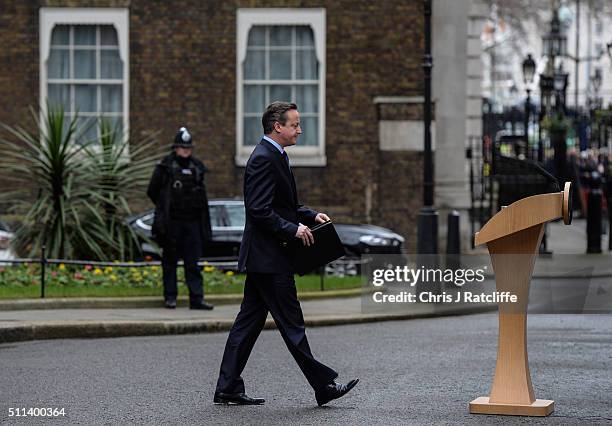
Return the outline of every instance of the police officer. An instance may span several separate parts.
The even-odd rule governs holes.
[[[204,177],[207,170],[203,163],[192,156],[193,146],[192,137],[186,127],[181,127],[174,140],[173,152],[162,160],[155,168],[148,189],[147,194],[155,205],[155,217],[152,229],[153,236],[162,248],[162,264],[165,306],[170,309],[176,308],[177,288],[176,272],[178,259],[182,258],[184,262],[185,280],[189,290],[190,302],[190,309],[212,310],[214,306],[204,301],[203,282],[200,268],[197,263],[202,253],[203,244],[210,239],[212,233]]]

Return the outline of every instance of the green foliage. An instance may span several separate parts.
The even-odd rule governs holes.
[[[97,267],[93,265],[79,266],[61,265],[47,265],[45,291],[46,297],[119,297],[142,296],[162,296],[162,275],[160,266],[134,267]],[[0,299],[38,298],[40,294],[40,264],[14,266],[0,266]],[[235,275],[232,271],[223,271],[208,265],[203,267],[203,276],[205,295],[220,294],[228,294],[241,295],[244,289],[245,275]],[[325,290],[352,289],[361,287],[363,279],[359,276],[347,277],[327,276],[325,280]],[[316,275],[296,276],[296,286],[299,292],[311,292],[320,290],[320,277]],[[184,283],[184,268],[178,268],[179,293],[187,295],[188,291]]]
[[[46,275],[46,286],[81,287],[123,287],[162,288],[162,274],[160,266],[135,267],[121,267],[113,266],[99,267],[94,265],[76,266],[61,264],[57,265],[48,265]],[[0,266],[0,286],[16,286],[27,287],[40,285],[40,264],[24,265],[17,266]],[[203,277],[208,287],[236,286],[244,282],[244,277],[235,275],[232,271],[224,272],[213,267],[205,266]],[[184,268],[178,268],[177,280],[184,282]]]
[[[153,169],[165,152],[157,144],[153,137],[149,137],[135,145],[131,146],[128,138],[112,127],[108,120],[102,119],[100,123],[100,134],[99,143],[85,148],[86,158],[86,163],[90,165],[91,177],[95,183],[97,190],[94,195],[98,201],[97,205],[99,214],[88,214],[88,222],[99,237],[107,258],[125,260],[134,258],[140,251],[136,232],[130,227],[125,225],[124,218],[132,213],[129,207],[129,200],[134,198],[143,196]]]
[[[597,110],[595,113],[595,117],[597,122],[603,124],[603,125],[612,126],[612,109],[606,109],[608,110],[600,109],[602,110]]]
[[[564,134],[568,132],[572,127],[571,121],[561,114],[557,114],[550,116],[546,116],[542,121],[542,128],[551,133],[559,134],[563,133]]]
[[[11,138],[0,138],[0,178],[11,183],[13,189],[1,194],[3,201],[11,206],[11,212],[24,215],[24,219],[15,232],[14,247],[20,256],[36,257],[40,255],[42,245],[46,244],[48,257],[109,260],[133,256],[138,249],[133,232],[123,221],[123,217],[130,213],[128,202],[130,196],[143,196],[146,179],[155,163],[164,154],[151,138],[130,147],[127,137],[112,130],[107,121],[101,121],[101,136],[99,141],[83,141],[81,135],[86,133],[87,128],[77,128],[77,119],[67,122],[62,108],[47,104],[46,111],[39,114],[32,109],[36,132],[32,133],[19,126],[0,125]],[[93,121],[83,127],[97,124]]]

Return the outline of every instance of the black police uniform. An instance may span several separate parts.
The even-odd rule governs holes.
[[[202,249],[206,241],[212,237],[206,192],[204,181],[204,174],[207,170],[203,164],[192,156],[184,159],[173,152],[158,164],[153,174],[147,193],[156,206],[152,232],[154,237],[163,249],[162,259],[164,295],[167,307],[172,308],[176,306],[177,288],[176,270],[178,258],[182,258],[184,262],[185,280],[190,296],[190,307],[194,309],[212,309],[212,305],[203,302],[203,286],[201,270],[197,263],[202,254]],[[173,146],[192,147],[191,138],[186,129],[182,128],[177,135]]]

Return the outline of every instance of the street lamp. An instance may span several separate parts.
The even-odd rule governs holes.
[[[432,70],[433,64],[431,46],[431,32],[432,0],[424,0],[423,4],[425,43],[425,51],[423,57],[422,67],[424,72],[424,159],[423,176],[424,180],[423,185],[423,206],[419,212],[417,230],[417,253],[422,254],[438,254],[438,213],[434,207],[433,157],[432,153],[431,128],[431,112],[432,108],[431,93]]]
[[[524,82],[528,90],[530,90],[529,85],[532,84],[535,73],[536,68],[536,64],[531,54],[528,54],[526,59],[523,61],[522,66]]]
[[[599,68],[595,70],[595,73],[591,79],[592,85],[596,96],[597,96],[602,83],[602,77],[601,68],[600,70]]]
[[[561,24],[558,15],[558,11],[556,8],[553,12],[553,16],[551,22],[550,32],[543,36],[543,49],[545,54],[552,58],[559,56],[565,56],[567,51],[567,39],[561,31]]]
[[[540,74],[539,82],[540,88],[540,114],[539,121],[541,122],[544,116],[544,114],[548,113],[549,103],[550,97],[554,89],[554,85],[553,78],[545,74]],[[541,124],[538,128],[539,135],[538,138],[538,161],[543,164],[544,161],[544,145],[541,134],[542,128]]]
[[[563,71],[563,67],[561,65],[556,71],[553,78],[554,89],[557,95],[556,102],[557,112],[562,108],[561,111],[565,112],[565,94],[568,82],[568,74]]]
[[[529,149],[529,127],[531,111],[531,100],[530,96],[531,90],[531,86],[535,74],[536,66],[531,54],[528,54],[526,59],[523,61],[522,65],[523,77],[527,95],[525,106],[524,129],[525,141],[528,151]]]

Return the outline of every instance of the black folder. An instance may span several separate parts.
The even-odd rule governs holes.
[[[327,221],[310,228],[314,238],[314,244],[305,247],[302,242],[298,240],[298,247],[296,251],[295,263],[295,270],[299,275],[303,275],[338,259],[346,254],[344,247],[331,221]]]

